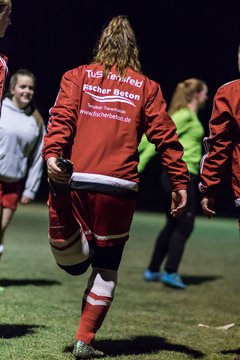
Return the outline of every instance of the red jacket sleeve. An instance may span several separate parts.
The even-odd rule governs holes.
[[[162,164],[169,176],[171,181],[173,191],[182,189],[186,189],[189,181],[189,176],[186,163],[182,160],[183,148],[178,139],[176,131],[176,127],[173,121],[167,113],[166,110],[166,104],[163,98],[160,85],[156,84],[153,92],[149,97],[145,107],[146,136],[150,142],[155,144],[156,150],[161,154],[162,160]]]
[[[6,79],[8,75],[8,69],[7,65],[8,59],[6,56],[0,54],[0,114],[1,112],[2,99],[5,88],[5,85]]]
[[[204,138],[204,144],[206,152],[201,161],[200,172],[202,181],[199,185],[199,188],[202,193],[210,197],[215,197],[218,186],[221,182],[225,173],[228,162],[231,158],[232,150],[231,118],[232,116],[226,88],[222,87],[217,92],[214,99],[212,114],[209,126],[210,130],[210,134],[208,138]]]
[[[74,70],[70,70],[64,74],[61,81],[60,88],[55,104],[50,110],[50,117],[49,122],[44,140],[44,144],[42,154],[45,160],[52,156],[57,158],[61,156],[67,158],[69,157],[69,153],[76,130],[76,123],[78,115],[78,110],[80,98],[79,89],[79,84],[75,81]]]

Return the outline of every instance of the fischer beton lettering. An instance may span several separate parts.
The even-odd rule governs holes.
[[[83,91],[93,91],[103,94],[109,94],[111,91],[111,89],[102,88],[99,86],[95,86],[87,84],[84,84],[83,87]]]

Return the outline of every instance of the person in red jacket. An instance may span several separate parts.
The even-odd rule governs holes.
[[[176,133],[176,127],[166,111],[166,106],[159,84],[142,75],[136,39],[128,19],[124,16],[117,16],[112,19],[103,31],[97,45],[95,55],[91,63],[66,72],[63,76],[56,102],[50,111],[51,115],[42,153],[47,165],[50,188],[50,193],[48,202],[50,223],[49,236],[52,251],[58,265],[71,275],[79,275],[85,272],[91,263],[92,271],[83,297],[81,318],[77,332],[73,353],[78,359],[99,355],[99,351],[95,350],[92,345],[97,331],[101,326],[112,302],[117,282],[117,275],[125,243],[128,239],[134,211],[139,179],[137,167],[139,161],[138,148],[143,132],[162,155],[162,163],[171,180],[172,190],[172,216],[176,216],[184,210],[186,203],[186,188],[189,180],[187,167],[182,158],[183,150]],[[73,173],[69,182],[71,164],[73,164]],[[63,162],[69,158],[71,163]],[[68,184],[68,190],[63,188]]]
[[[240,229],[240,80],[235,80],[225,84],[218,89],[214,98],[213,109],[209,125],[210,129],[210,133],[209,137],[204,139],[206,153],[201,162],[201,183],[198,185],[203,196],[201,203],[204,214],[210,218],[216,214],[214,210],[214,203],[215,199],[218,195],[218,189],[221,182],[228,169],[227,165],[231,162],[232,170],[232,186],[235,203],[238,210],[239,224]],[[240,72],[240,45],[238,51],[238,66]]]
[[[10,16],[11,10],[11,0],[0,0],[0,38],[4,38],[7,27],[11,24]],[[4,91],[6,78],[8,73],[7,62],[8,60],[6,56],[0,54],[0,114],[1,112],[1,104],[3,93]]]

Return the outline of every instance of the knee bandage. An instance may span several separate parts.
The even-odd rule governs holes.
[[[51,247],[52,252],[56,261],[59,265],[68,266],[76,265],[85,261],[89,258],[89,247],[88,242],[84,233],[81,228],[72,235],[66,239],[60,238],[51,238],[49,235],[49,240]]]

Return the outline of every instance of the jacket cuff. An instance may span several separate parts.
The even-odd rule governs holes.
[[[58,159],[59,157],[57,154],[53,153],[48,153],[48,154],[44,156],[44,160],[47,161],[48,158],[53,157]]]
[[[179,184],[177,185],[173,185],[172,187],[172,191],[185,190],[187,190],[187,184]]]
[[[23,194],[22,195],[26,196],[28,198],[33,200],[35,198],[36,194],[36,193],[29,190],[24,190]]]
[[[212,198],[216,198],[217,194],[217,190],[216,189],[214,190],[210,187],[206,188],[201,181],[198,185],[199,191],[201,192],[202,196],[203,197]]]

